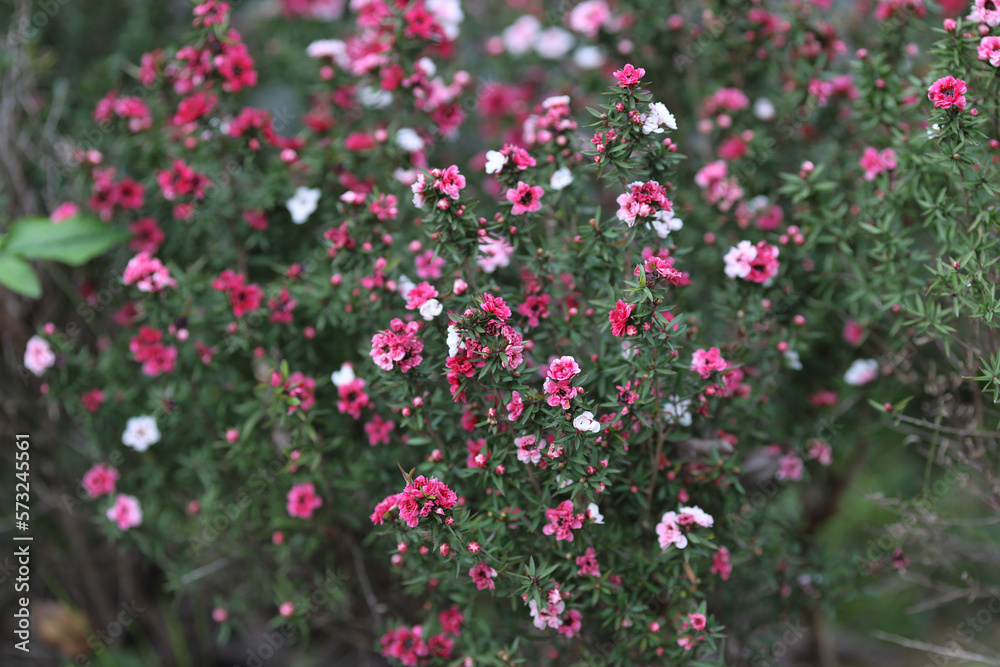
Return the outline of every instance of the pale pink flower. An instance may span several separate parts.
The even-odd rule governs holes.
[[[40,377],[49,368],[55,364],[56,358],[48,341],[39,336],[35,335],[28,340],[24,357],[24,366],[35,375]]]
[[[116,523],[119,529],[124,531],[141,524],[143,515],[140,504],[136,497],[124,494],[118,494],[115,499],[114,505],[108,509],[106,515],[108,519]]]

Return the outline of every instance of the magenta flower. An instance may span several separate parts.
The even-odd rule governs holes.
[[[83,477],[82,484],[89,497],[95,498],[108,494],[114,493],[119,474],[116,469],[108,465],[102,463],[98,463],[88,470]]]
[[[934,104],[935,108],[946,109],[955,108],[959,111],[964,111],[966,107],[966,101],[965,94],[968,89],[965,81],[952,76],[948,76],[939,79],[932,84],[928,91],[928,97]]]
[[[540,200],[544,193],[543,187],[537,186],[531,186],[519,180],[516,188],[508,189],[506,193],[506,199],[513,204],[511,213],[514,215],[521,215],[526,213],[538,211],[541,207]]]
[[[141,524],[143,516],[140,504],[137,498],[133,496],[124,494],[118,494],[116,498],[113,506],[108,509],[106,515],[108,519],[116,523],[119,529],[124,531]]]
[[[622,88],[627,88],[635,85],[639,83],[641,79],[645,74],[645,68],[634,68],[631,64],[626,64],[622,69],[612,73],[618,82],[618,86]]]
[[[574,512],[574,507],[572,501],[566,500],[561,503],[555,508],[546,509],[545,513],[549,523],[543,527],[543,533],[547,535],[555,534],[557,541],[564,540],[572,542],[574,538],[572,530],[582,528],[582,521],[586,518],[584,514]]]
[[[311,519],[314,511],[320,507],[323,503],[322,498],[317,495],[313,483],[309,482],[294,485],[287,494],[287,509],[290,516],[306,519]]]

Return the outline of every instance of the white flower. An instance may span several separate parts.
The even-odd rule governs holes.
[[[435,77],[436,69],[436,65],[433,60],[427,57],[421,57],[415,64],[415,69],[423,72],[429,78]]]
[[[690,400],[679,400],[679,397],[675,395],[667,396],[668,400],[662,406],[662,412],[669,422],[678,424],[685,427],[690,426],[692,422],[692,416],[690,412]]]
[[[384,109],[391,105],[393,100],[393,96],[391,92],[371,86],[364,86],[358,90],[357,97],[362,106],[369,109]]]
[[[572,173],[567,167],[562,167],[554,172],[550,179],[550,186],[552,190],[560,191],[569,186],[574,180]]]
[[[765,121],[769,121],[774,119],[776,115],[776,111],[773,103],[766,97],[756,99],[753,105],[753,114],[760,120]]]
[[[600,422],[594,419],[593,413],[589,411],[585,411],[573,420],[573,427],[582,432],[597,433],[601,430],[601,426]]]
[[[575,37],[569,32],[559,27],[554,26],[545,30],[539,35],[535,45],[536,52],[543,58],[554,60],[562,59],[573,47],[575,42]]]
[[[339,387],[348,384],[357,378],[353,370],[353,365],[349,362],[345,362],[338,371],[333,372],[331,375],[331,380],[335,386]]]
[[[569,95],[561,95],[557,96],[551,96],[542,101],[542,108],[549,109],[555,107],[568,106],[570,105],[571,99]]]
[[[726,264],[725,273],[729,278],[745,278],[752,270],[751,263],[757,256],[757,252],[756,247],[749,241],[745,240],[740,242],[737,246],[731,247],[723,259]]]
[[[312,58],[331,58],[336,64],[342,68],[347,68],[350,64],[350,59],[347,53],[346,45],[343,41],[335,39],[313,41],[308,47],[306,51],[308,56]]]
[[[408,298],[409,292],[417,286],[404,274],[399,277],[397,281],[397,292],[404,298]]]
[[[692,517],[697,525],[704,527],[712,527],[714,523],[713,517],[702,510],[697,506],[690,507],[678,507],[678,514],[686,514]]]
[[[393,177],[404,186],[411,186],[416,181],[417,177],[418,171],[414,169],[407,169],[397,168],[393,173]]]
[[[657,133],[662,133],[661,125],[666,125],[669,129],[676,130],[677,128],[675,117],[669,111],[665,105],[657,102],[649,104],[649,112],[643,116],[643,127],[642,129],[644,134]]]
[[[395,138],[396,145],[401,149],[409,153],[413,153],[423,150],[425,146],[425,142],[415,130],[411,128],[402,128],[397,131]]]
[[[681,219],[675,218],[673,211],[660,210],[655,213],[652,220],[648,223],[654,230],[659,238],[664,239],[668,237],[670,232],[682,229],[683,223]]]
[[[507,156],[495,150],[491,150],[486,153],[487,162],[486,165],[486,174],[494,174],[500,172],[508,160]]]
[[[24,366],[37,376],[41,376],[49,368],[55,364],[56,359],[49,343],[44,339],[36,335],[31,337],[28,341],[24,357]]]
[[[452,41],[458,37],[460,30],[459,25],[463,22],[464,16],[461,6],[460,0],[426,0],[425,7],[428,12],[433,15],[436,21],[442,28],[446,38]]]
[[[876,379],[879,373],[879,366],[877,361],[873,359],[858,359],[853,362],[844,376],[844,381],[848,384],[855,386],[860,386],[868,383]]]
[[[145,415],[129,418],[122,439],[123,444],[139,452],[143,452],[150,446],[158,442],[161,436],[155,420],[152,416]]]
[[[576,65],[582,69],[595,69],[600,67],[605,63],[605,58],[600,48],[592,45],[586,45],[578,48],[574,53],[573,58]]]
[[[286,201],[286,206],[295,224],[303,224],[316,209],[322,192],[317,188],[298,187],[293,197]]]
[[[447,326],[447,333],[446,342],[449,352],[449,356],[453,357],[457,355],[460,350],[464,348],[464,342],[458,329],[452,325]]]
[[[798,352],[794,350],[789,349],[784,352],[784,357],[789,367],[793,370],[802,370],[803,367],[800,360],[800,356]]]
[[[587,515],[594,523],[602,526],[604,522],[604,518],[599,509],[596,503],[589,503],[587,510]]]
[[[441,303],[437,300],[432,298],[423,303],[419,308],[419,313],[426,321],[430,321],[435,317],[441,314],[443,308]]]

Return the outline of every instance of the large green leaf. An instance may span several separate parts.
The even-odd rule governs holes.
[[[77,216],[56,224],[46,218],[23,218],[10,225],[4,251],[29,259],[51,260],[74,266],[80,266],[109,249],[130,238],[130,234],[125,230],[107,225],[92,217]]]
[[[42,290],[40,281],[32,268],[27,262],[20,258],[12,255],[0,254],[0,283],[11,290],[31,298],[37,298],[41,296]]]

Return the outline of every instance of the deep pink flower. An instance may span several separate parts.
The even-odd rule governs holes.
[[[718,574],[723,581],[727,581],[731,574],[733,567],[731,563],[730,551],[724,546],[720,546],[713,555],[713,563],[710,570],[711,574]]]
[[[545,514],[549,523],[542,528],[545,535],[555,535],[557,541],[564,540],[572,542],[574,538],[572,530],[582,528],[583,520],[587,517],[583,514],[574,512],[574,506],[572,501],[567,500],[562,502],[555,508],[546,509]]]
[[[108,465],[102,463],[98,463],[89,469],[83,477],[82,484],[89,497],[96,498],[106,494],[114,493],[119,474],[116,469]]]
[[[311,519],[314,511],[320,507],[323,503],[322,498],[316,494],[314,484],[309,482],[294,485],[287,494],[287,510],[290,516],[306,519]]]
[[[389,444],[390,440],[390,435],[396,426],[394,422],[385,420],[377,413],[363,426],[371,446],[376,446],[380,444]]]
[[[519,392],[513,390],[511,401],[506,404],[506,407],[508,411],[508,420],[515,422],[522,416],[524,409],[524,405]]]
[[[507,320],[513,313],[501,297],[495,297],[489,293],[483,293],[483,301],[480,305],[481,309],[496,316],[501,320]]]
[[[469,575],[473,580],[476,586],[477,590],[495,590],[495,584],[493,580],[497,575],[497,571],[481,560],[469,571]]]
[[[959,111],[964,111],[966,107],[966,101],[965,94],[968,89],[965,81],[951,76],[947,76],[936,80],[928,89],[928,99],[934,103],[935,108],[946,109],[955,108]]]
[[[629,325],[634,307],[634,304],[628,304],[619,299],[614,310],[611,311],[608,318],[611,324],[611,331],[614,336],[619,337],[624,335],[627,326]]]
[[[338,397],[337,408],[343,414],[348,414],[355,419],[361,419],[361,410],[369,405],[370,401],[368,394],[364,392],[365,382],[362,378],[356,378],[338,386]]]
[[[98,411],[105,398],[104,392],[100,389],[94,389],[83,394],[81,398],[85,408],[90,412],[94,413]]]
[[[622,69],[612,73],[618,82],[618,87],[625,88],[638,84],[645,73],[645,68],[634,68],[631,64],[626,64]]]
[[[372,338],[372,347],[369,354],[378,366],[384,370],[390,371],[397,365],[404,374],[421,363],[423,359],[421,355],[424,343],[415,337],[420,325],[416,322],[405,323],[397,317],[390,322],[390,329],[378,332]]]
[[[601,577],[599,566],[596,557],[596,553],[593,547],[588,547],[583,555],[576,557],[575,561],[578,568],[577,574],[583,576]]]
[[[377,505],[374,512],[370,517],[373,523],[381,524],[386,514],[393,509],[398,509],[400,518],[411,528],[418,526],[419,519],[427,516],[433,512],[443,516],[444,510],[453,508],[457,501],[457,495],[446,485],[435,478],[427,479],[422,475],[415,478],[412,482],[407,484],[402,492],[386,498]]]
[[[128,285],[135,284],[141,292],[158,292],[168,287],[177,287],[177,282],[170,275],[169,269],[158,259],[152,256],[147,252],[140,252],[128,262],[123,275],[123,284]]]
[[[713,371],[724,371],[727,367],[727,363],[721,356],[720,349],[713,347],[708,350],[702,349],[695,350],[691,366],[691,370],[700,374],[702,378],[708,379]]]
[[[513,204],[511,212],[514,215],[519,215],[540,210],[541,206],[540,200],[544,193],[544,189],[539,186],[532,186],[520,180],[515,188],[511,188],[506,191],[506,199]]]
[[[547,377],[555,382],[567,381],[579,374],[581,370],[574,357],[570,356],[562,356],[552,361],[549,365],[547,373]]]

